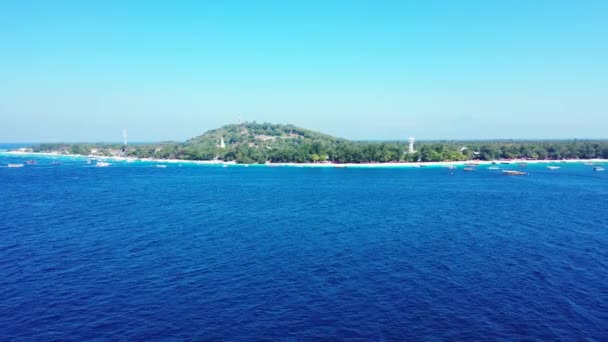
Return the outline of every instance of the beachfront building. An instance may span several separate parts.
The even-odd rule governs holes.
[[[414,148],[414,144],[415,140],[413,137],[410,137],[408,140],[409,143],[408,148],[408,153],[413,153],[415,152]]]

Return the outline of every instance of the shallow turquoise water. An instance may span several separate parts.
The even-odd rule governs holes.
[[[562,169],[551,171],[543,165],[528,165],[529,176],[509,177],[483,167],[470,173],[439,168],[403,169],[340,169],[196,166],[188,165],[156,168],[154,163],[116,163],[106,168],[94,168],[77,159],[62,159],[62,165],[50,165],[51,159],[41,157],[36,164],[17,169],[0,168],[0,335],[5,339],[37,340],[62,339],[238,339],[333,339],[418,340],[431,337],[465,340],[527,339],[608,339],[608,175],[581,164],[558,164]],[[25,159],[0,154],[0,166]]]

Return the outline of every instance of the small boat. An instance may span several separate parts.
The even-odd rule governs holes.
[[[159,165],[156,165],[157,168],[167,168],[167,165],[157,164]]]
[[[452,170],[456,169],[456,166],[452,165],[447,165],[446,168]]]
[[[527,167],[527,163],[521,163],[520,162],[519,167]]]
[[[487,168],[490,170],[500,170],[500,167],[495,166],[491,166]]]
[[[21,164],[9,163],[7,166],[7,167],[12,168],[20,168],[24,166],[25,165]]]
[[[510,164],[510,162],[502,162],[499,164]]]
[[[468,172],[473,171],[476,169],[473,167],[465,167],[463,170]]]
[[[597,171],[605,171],[605,168],[601,167],[594,167],[594,169],[592,170]]]
[[[36,161],[34,160],[28,160],[23,163],[27,165],[32,165],[36,164]]]
[[[107,167],[111,165],[110,163],[106,162],[99,161],[96,163],[96,167]]]
[[[474,167],[480,165],[477,163],[465,163],[465,166],[472,166]]]
[[[527,173],[521,171],[511,170],[503,170],[502,173],[504,175],[526,175]]]
[[[57,161],[54,161],[50,164],[53,165],[61,165],[61,163]]]
[[[547,166],[548,169],[553,170],[560,169],[560,167],[558,166]]]
[[[595,164],[591,162],[585,162],[584,165],[591,166],[593,166]]]

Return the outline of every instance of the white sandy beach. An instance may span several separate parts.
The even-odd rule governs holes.
[[[521,163],[530,164],[548,164],[571,163],[608,163],[608,159],[579,159],[557,160],[525,160],[521,159],[505,160],[483,161],[479,160],[434,162],[403,162],[381,163],[346,163],[342,164],[330,163],[277,163],[255,164],[238,164],[233,161],[228,162],[217,160],[198,161],[194,160],[166,159],[141,158],[119,157],[118,156],[106,157],[91,155],[87,156],[70,154],[46,153],[11,151],[0,152],[5,155],[14,155],[26,157],[30,156],[35,157],[64,158],[78,158],[82,159],[93,158],[104,161],[123,162],[141,162],[160,163],[183,164],[210,165],[245,166],[289,167],[344,168],[393,168],[397,167],[406,168],[464,166],[465,164],[488,165],[494,164],[511,165],[516,166]]]

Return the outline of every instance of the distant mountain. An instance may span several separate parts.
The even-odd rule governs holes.
[[[332,144],[341,141],[346,142],[346,140],[311,130],[301,128],[293,125],[249,122],[241,124],[230,124],[208,131],[202,135],[193,138],[186,141],[185,145],[190,146],[201,145],[209,147],[215,146],[219,146],[222,138],[227,148],[234,148],[244,145],[251,147],[267,147],[274,148],[283,147],[287,145],[294,145],[318,143],[325,144]]]

